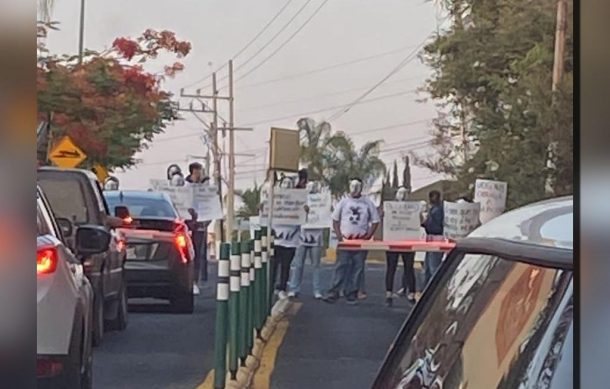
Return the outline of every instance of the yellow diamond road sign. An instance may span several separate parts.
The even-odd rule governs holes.
[[[71,139],[67,136],[65,136],[56,145],[51,152],[49,158],[56,166],[63,168],[74,168],[83,162],[87,157],[85,153],[73,143]]]
[[[91,170],[95,173],[97,177],[99,182],[104,185],[105,180],[109,177],[109,173],[105,167],[99,164],[94,164],[92,169]]]

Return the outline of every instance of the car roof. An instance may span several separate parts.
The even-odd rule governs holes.
[[[71,173],[82,174],[86,176],[91,179],[97,180],[97,176],[92,172],[88,170],[84,169],[68,168],[61,168],[48,166],[38,167],[38,171],[47,172]]]
[[[573,196],[566,196],[533,203],[505,213],[489,221],[469,234],[468,238],[478,238],[482,237],[493,238],[500,238],[508,240],[545,246],[572,249],[573,245]]]
[[[125,197],[152,199],[163,200],[170,200],[166,193],[160,192],[154,192],[142,190],[113,190],[111,191],[104,191],[104,196],[109,197],[120,197],[121,194]]]

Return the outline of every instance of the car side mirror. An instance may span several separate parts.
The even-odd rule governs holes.
[[[123,219],[126,219],[130,217],[130,213],[128,208],[125,206],[116,206],[114,209],[115,218],[116,217]]]
[[[107,250],[109,246],[111,237],[110,233],[104,227],[89,225],[85,225],[78,228],[76,232],[76,236],[75,240],[76,244],[76,250],[79,255],[87,256],[101,253]]]
[[[63,237],[66,238],[71,237],[73,233],[74,228],[72,223],[69,219],[65,218],[56,218],[57,223],[61,231]]]

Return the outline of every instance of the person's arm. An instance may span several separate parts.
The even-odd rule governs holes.
[[[370,240],[374,235],[380,223],[380,216],[377,207],[371,202],[370,206],[370,210],[371,226],[365,238],[366,240]]]
[[[333,229],[336,235],[339,242],[343,242],[343,235],[342,235],[340,223],[343,204],[343,200],[341,200],[337,205],[332,214],[333,225]]]

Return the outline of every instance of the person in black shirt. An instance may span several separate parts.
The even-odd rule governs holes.
[[[427,235],[427,239],[431,239],[431,240],[444,238],[444,211],[442,203],[441,195],[439,191],[433,190],[429,194],[430,209],[426,218],[422,225],[424,228]],[[426,252],[424,265],[425,275],[425,283],[428,283],[442,262],[443,252]]]

